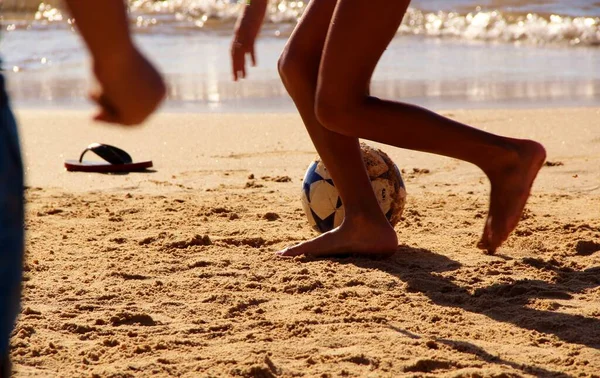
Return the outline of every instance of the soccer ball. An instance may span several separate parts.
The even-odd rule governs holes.
[[[341,199],[331,177],[322,161],[317,157],[308,167],[303,180],[301,199],[304,211],[311,226],[317,231],[323,233],[338,227],[343,221],[345,213]],[[361,143],[361,150],[364,162],[374,191],[381,209],[393,227],[400,219],[405,205],[406,195],[405,186],[398,168],[388,156],[382,151]]]

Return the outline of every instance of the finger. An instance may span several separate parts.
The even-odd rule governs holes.
[[[232,60],[232,67],[234,75],[234,82],[245,76],[240,74],[244,70],[245,62],[245,55],[242,49],[238,47],[232,48],[231,58]]]
[[[244,71],[241,69],[237,69],[235,72],[236,81],[239,81],[240,79],[244,79],[245,77]]]
[[[231,62],[232,60],[232,73],[233,81],[237,81],[238,80],[237,67],[237,63],[235,55],[232,52]]]
[[[106,97],[106,96],[99,92],[94,92],[89,95],[89,96],[91,100],[100,106],[101,110],[101,112],[110,113],[113,117],[117,118],[118,111],[116,109],[110,102]]]
[[[101,94],[98,92],[90,92],[88,95],[89,101],[90,99],[93,103],[100,104],[100,98]]]
[[[493,243],[492,238],[493,240],[492,227],[491,229],[492,218],[489,216],[487,217],[482,236],[480,240],[477,245],[478,248],[484,250],[488,254],[494,254],[496,247]]]
[[[251,59],[252,65],[253,66],[255,67],[256,65],[256,59],[254,49],[253,47],[250,52]]]
[[[91,92],[89,95],[90,100],[97,104],[100,108],[96,115],[93,116],[93,120],[96,121],[110,123],[118,123],[118,118],[115,111],[108,104],[108,103],[104,97],[100,92]]]
[[[104,109],[101,109],[93,118],[94,121],[116,124],[120,123],[119,120],[116,115],[110,113],[105,111]]]

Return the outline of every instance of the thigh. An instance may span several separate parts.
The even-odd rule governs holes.
[[[333,15],[327,36],[319,72],[319,95],[328,98],[352,100],[359,99],[368,94],[370,79],[381,56],[391,41],[395,36],[411,0],[339,0]]]
[[[19,309],[20,288],[24,242],[23,233],[23,173],[18,140],[16,123],[9,107],[0,105],[0,359],[7,350],[9,336]]]
[[[313,60],[317,68],[318,66],[325,42],[333,13],[338,0],[310,0],[305,10],[286,45],[284,53],[291,54],[295,57]]]

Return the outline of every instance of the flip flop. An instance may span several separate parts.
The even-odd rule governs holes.
[[[98,143],[92,143],[82,152],[78,160],[67,160],[63,163],[67,171],[95,172],[105,173],[120,172],[127,172],[142,171],[153,166],[152,161],[134,162],[129,154],[121,149],[110,145]],[[90,150],[107,162],[89,161],[83,161],[83,157]]]

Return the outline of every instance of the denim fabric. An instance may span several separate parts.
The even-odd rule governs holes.
[[[7,106],[8,102],[8,98],[6,92],[5,93],[4,79],[2,75],[0,73],[0,107],[2,107]],[[1,60],[0,62],[0,71],[1,69]]]
[[[16,122],[7,102],[0,106],[0,359],[8,353],[8,345],[10,334],[13,328],[19,309],[24,241],[23,173]]]

